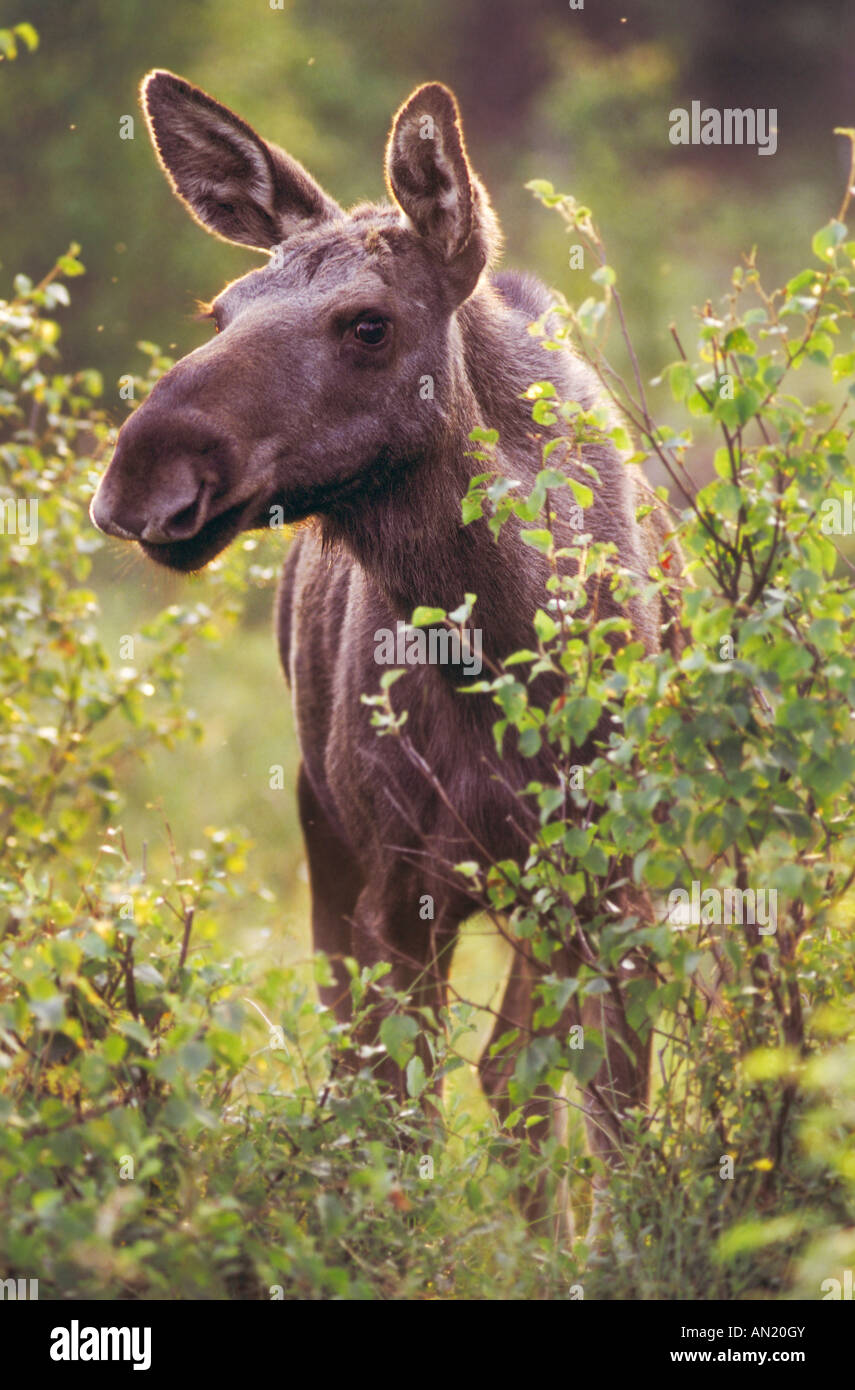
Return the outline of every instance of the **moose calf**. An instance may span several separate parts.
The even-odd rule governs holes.
[[[304,521],[287,554],[278,600],[279,648],[291,691],[301,753],[298,798],[309,866],[314,944],[330,956],[336,980],[321,996],[344,1019],[349,1005],[345,955],[364,965],[389,962],[391,985],[440,1014],[458,928],[477,905],[449,864],[525,857],[529,847],[517,824],[517,791],[533,779],[555,780],[548,753],[523,758],[509,737],[499,761],[491,732],[497,710],[488,696],[460,692],[460,665],[418,665],[393,687],[396,706],[408,709],[407,741],[377,737],[360,695],[378,689],[375,633],[409,619],[418,604],[453,610],[473,592],[485,661],[495,669],[510,652],[533,646],[532,617],[543,600],[547,561],[506,524],[497,543],[483,519],[463,526],[460,501],[475,468],[468,436],[475,427],[498,428],[497,468],[531,490],[549,429],[534,430],[523,392],[547,374],[561,395],[588,408],[597,402],[597,382],[568,349],[547,357],[527,328],[552,302],[544,287],[531,277],[493,273],[501,236],[487,194],[468,162],[455,97],[437,82],[416,89],[394,118],[385,156],[389,201],[342,210],[297,162],[208,95],[167,71],[153,71],[142,83],[143,104],[155,150],[175,193],[204,228],[227,240],[271,253],[268,263],[228,285],[209,307],[217,335],[173,366],[126,422],[90,510],[95,525],[175,571],[198,571],[244,530]],[[607,1037],[607,1056],[586,1094],[588,1139],[596,1153],[613,1158],[619,1145],[622,1111],[646,1101],[650,1048],[628,1025],[619,990],[569,1010],[559,1027],[590,1019]],[[636,521],[639,482],[608,443],[581,446],[600,477],[584,525],[597,541],[614,541],[621,567],[645,578],[664,536],[661,516]],[[501,1116],[511,1110],[506,1089],[519,1049],[530,1041],[539,966],[519,942],[494,1036],[518,1028],[517,1044],[480,1064],[484,1088]],[[624,613],[649,654],[675,639],[665,602],[619,604],[606,584],[597,594],[597,616]],[[625,885],[614,893],[620,912],[650,914],[642,898]],[[572,975],[579,969],[579,943],[570,940],[551,966]],[[549,1221],[543,1184],[523,1199],[532,1221]],[[568,489],[555,490],[557,522],[567,521]],[[525,1114],[546,1114],[550,1097],[537,1093]],[[426,893],[436,904],[432,921],[418,911]],[[560,693],[543,685],[544,702]]]

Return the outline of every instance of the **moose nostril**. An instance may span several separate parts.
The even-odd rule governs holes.
[[[203,526],[207,518],[211,493],[211,484],[204,482],[191,502],[179,508],[168,515],[150,519],[142,530],[141,539],[156,544],[193,538]]]
[[[200,509],[200,499],[198,498],[193,503],[172,516],[167,523],[167,530],[173,535],[197,529]]]

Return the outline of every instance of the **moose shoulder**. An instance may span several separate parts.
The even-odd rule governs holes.
[[[394,738],[377,739],[360,696],[378,686],[375,634],[409,619],[419,604],[454,611],[470,593],[485,662],[497,667],[510,652],[532,646],[532,619],[542,599],[547,562],[507,524],[496,542],[482,520],[463,527],[460,502],[475,469],[468,435],[476,426],[498,429],[500,470],[529,489],[540,467],[545,431],[533,428],[524,390],[547,373],[561,395],[589,407],[597,401],[597,383],[569,351],[545,355],[527,325],[550,308],[549,293],[532,277],[492,272],[501,238],[487,195],[469,165],[453,94],[437,83],[418,88],[394,118],[385,158],[390,202],[342,211],[298,164],[211,97],[169,73],[156,70],[143,83],[143,104],[156,151],[177,195],[209,232],[273,253],[267,265],[230,284],[210,307],[218,334],[173,367],[125,424],[92,506],[92,519],[104,532],[137,542],[150,558],[179,571],[197,571],[244,530],[266,526],[274,512],[288,522],[304,521],[287,556],[278,602],[279,645],[293,698],[302,762],[297,791],[310,871],[314,941],[334,962],[335,982],[321,994],[345,1018],[349,1007],[344,955],[366,964],[389,961],[393,985],[439,1013],[458,928],[474,904],[447,866],[463,859],[521,858],[528,849],[514,818],[515,791],[551,768],[508,747],[499,762],[491,733],[496,710],[487,697],[459,692],[461,664],[418,664],[393,689],[407,711],[408,757]],[[650,1048],[629,1028],[619,996],[597,1004],[597,1026],[609,1034],[606,1058],[587,1095],[590,1143],[607,1157],[617,1152],[623,1110],[646,1099]],[[597,541],[614,541],[620,566],[644,579],[665,535],[661,515],[636,521],[639,481],[609,445],[588,444],[582,453],[600,477],[584,523]],[[517,1025],[521,1047],[531,1037],[537,966],[520,944],[497,1022],[496,1037]],[[649,654],[675,639],[672,616],[661,603],[619,606],[608,584],[596,591],[597,616],[625,613]],[[501,1115],[508,1112],[507,1081],[515,1062],[513,1048],[490,1060],[488,1048],[481,1070],[485,1089]],[[624,886],[622,909],[648,916],[648,904]],[[543,1192],[526,1197],[532,1219],[545,1219]],[[574,974],[580,962],[570,940],[560,968]],[[546,1113],[550,1096],[538,1094],[526,1114]],[[555,494],[556,520],[566,522],[570,503]],[[574,1004],[559,1026],[586,1019]],[[429,921],[419,909],[428,894],[435,904]],[[401,1084],[390,1059],[386,1075]]]

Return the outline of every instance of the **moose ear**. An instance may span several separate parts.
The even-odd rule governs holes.
[[[418,88],[396,114],[386,150],[386,171],[389,190],[415,229],[446,267],[458,304],[473,291],[483,268],[497,257],[501,239],[498,225],[486,192],[469,165],[465,149],[458,107],[453,93],[441,83],[431,83]]]
[[[262,140],[247,123],[199,89],[166,70],[155,70],[147,75],[141,86],[142,102],[151,138],[159,159],[176,194],[207,229],[226,240],[267,250],[308,224],[342,216],[340,209],[297,162],[277,147]]]

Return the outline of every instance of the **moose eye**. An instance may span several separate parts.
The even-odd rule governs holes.
[[[378,347],[386,340],[388,329],[388,321],[380,316],[370,315],[361,318],[354,324],[353,333],[356,340],[361,344],[368,347]]]

